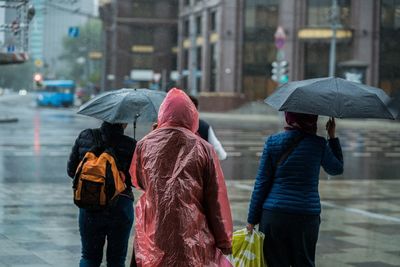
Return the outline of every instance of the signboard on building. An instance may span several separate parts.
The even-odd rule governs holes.
[[[131,71],[130,77],[132,80],[141,81],[153,81],[154,77],[154,73],[153,70],[147,70],[135,69]]]
[[[79,37],[79,33],[80,33],[79,27],[69,27],[68,32],[68,36],[72,38],[75,38]]]

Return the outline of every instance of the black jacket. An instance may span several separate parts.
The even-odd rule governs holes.
[[[131,177],[129,173],[130,165],[136,145],[135,140],[123,134],[123,129],[121,125],[104,122],[100,129],[102,136],[103,142],[109,146],[113,147],[114,149],[118,169],[124,173],[126,177],[126,183],[128,187],[131,187]],[[76,170],[80,162],[86,154],[95,143],[95,139],[90,128],[81,132],[76,140],[71,152],[68,162],[67,169],[67,173],[72,179],[75,175]]]
[[[199,119],[199,126],[198,133],[202,139],[203,139],[208,142],[209,132],[210,125],[205,121],[201,119]]]

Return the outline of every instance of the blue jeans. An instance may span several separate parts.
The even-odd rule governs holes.
[[[105,211],[96,212],[88,211],[84,209],[80,209],[79,218],[79,224],[82,247],[82,257],[80,263],[80,267],[97,267],[101,264],[103,256],[103,248],[107,237],[107,266],[114,267],[125,266],[125,262],[130,234],[134,218],[133,205],[133,201],[129,198],[124,196],[120,196],[115,207]]]

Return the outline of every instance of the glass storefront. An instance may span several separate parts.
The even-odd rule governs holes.
[[[129,11],[129,15],[125,14],[130,17],[142,18],[163,19],[176,18],[178,15],[178,0],[170,0],[166,1],[166,0],[161,1],[157,0],[131,0],[133,4],[131,4],[133,8],[130,10],[125,10],[125,13]]]
[[[307,40],[304,44],[304,79],[308,79],[320,77],[325,77],[329,75],[329,65],[330,43],[330,39],[321,40],[315,39],[317,40]],[[307,9],[306,26],[312,28],[329,28],[331,23],[330,18],[332,4],[332,0],[307,0]],[[337,40],[336,59],[337,64],[341,62],[350,60],[352,56],[352,44],[351,40]],[[346,28],[350,28],[351,0],[338,0],[339,10],[339,14],[341,27]]]
[[[275,85],[270,78],[271,66],[276,57],[276,51],[274,43],[274,35],[278,25],[279,11],[279,0],[248,0],[245,4],[244,27],[243,62],[243,92],[251,98],[256,99],[263,98],[267,93],[275,88]]]
[[[332,0],[307,0],[307,27],[329,27],[331,23],[331,14]],[[351,13],[351,0],[339,0],[338,3],[340,17],[339,22],[344,26],[350,25]]]
[[[213,44],[210,44],[210,66],[209,70],[210,80],[210,86],[209,91],[211,92],[215,92],[216,90],[217,63],[217,47],[215,43],[211,43]]]
[[[304,70],[304,79],[308,79],[322,77],[327,77],[329,74],[329,63],[330,43],[326,42],[309,42],[305,43],[305,51],[304,55],[305,59]],[[337,66],[340,62],[344,62],[350,60],[352,56],[352,43],[348,41],[340,43],[338,42],[336,50],[336,64]],[[338,73],[338,69],[336,66],[336,73]]]
[[[400,0],[381,0],[381,12],[380,35],[380,45],[379,78],[379,86],[389,93],[400,92],[400,41]]]
[[[135,0],[133,1],[133,5],[132,16],[135,17],[143,17],[141,18],[150,17],[154,17],[155,10],[155,2],[157,1],[151,0]]]

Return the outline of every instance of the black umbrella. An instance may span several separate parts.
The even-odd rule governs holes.
[[[331,78],[321,78],[290,82],[279,87],[277,91],[265,100],[265,102],[280,111],[288,111],[301,113],[321,115],[339,118],[372,118],[395,119],[398,113],[397,109],[389,105],[390,97],[381,89],[369,86],[359,83],[352,82],[339,78],[329,77]]]

